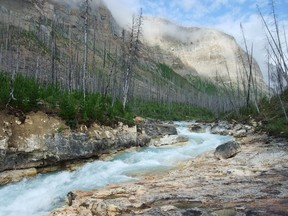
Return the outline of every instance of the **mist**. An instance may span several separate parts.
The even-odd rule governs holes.
[[[112,14],[112,15],[118,24],[123,28],[127,29],[131,28],[132,23],[132,19],[133,15],[136,15],[141,7],[140,2],[137,0],[103,0],[104,5],[105,4]]]

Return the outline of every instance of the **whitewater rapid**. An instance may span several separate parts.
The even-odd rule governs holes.
[[[139,177],[139,172],[163,170],[171,168],[181,161],[191,159],[204,152],[215,148],[219,145],[232,139],[231,137],[227,136],[214,135],[209,133],[191,133],[186,126],[190,124],[186,122],[176,122],[178,135],[183,135],[188,137],[189,141],[187,145],[175,146],[149,147],[136,149],[120,153],[108,160],[100,160],[85,164],[85,165],[73,172],[65,171],[47,174],[40,174],[31,179],[25,179],[20,182],[0,187],[0,216],[40,216],[45,215],[52,210],[64,204],[64,197],[68,192],[76,190],[89,190],[103,187],[108,184],[113,183],[137,180],[137,174]]]

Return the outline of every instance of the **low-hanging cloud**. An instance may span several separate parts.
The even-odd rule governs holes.
[[[141,5],[139,0],[103,0],[103,2],[107,7],[110,11],[117,22],[122,28],[130,28],[132,23],[132,16],[139,12]]]

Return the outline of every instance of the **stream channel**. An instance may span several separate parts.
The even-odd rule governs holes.
[[[182,145],[176,145],[156,147],[148,147],[130,150],[119,153],[107,160],[99,160],[85,164],[80,168],[72,172],[68,171],[64,171],[46,174],[40,174],[31,179],[25,179],[20,182],[7,185],[0,187],[0,216],[40,216],[45,215],[55,208],[60,207],[64,204],[64,198],[69,191],[82,190],[89,190],[103,187],[108,184],[113,183],[137,180],[144,172],[155,172],[172,168],[179,162],[191,159],[204,152],[214,149],[219,145],[232,139],[232,137],[211,134],[207,131],[206,133],[191,133],[187,127],[190,123],[186,122],[176,122],[178,135],[187,136],[189,140],[188,144]]]

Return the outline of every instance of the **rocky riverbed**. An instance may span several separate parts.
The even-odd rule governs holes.
[[[271,137],[264,134],[247,133],[246,136],[236,139],[241,146],[241,150],[227,159],[216,159],[214,151],[207,152],[192,160],[186,161],[181,164],[176,168],[167,173],[153,173],[136,182],[116,184],[110,185],[103,189],[91,191],[73,191],[67,195],[67,206],[53,211],[49,216],[67,215],[72,216],[87,215],[166,215],[200,215],[236,216],[261,215],[288,215],[288,146],[287,141]]]
[[[210,131],[212,133],[235,136],[236,140],[205,153],[192,160],[183,162],[171,171],[158,173],[152,172],[135,182],[112,184],[102,189],[90,191],[72,191],[67,194],[67,205],[50,213],[50,215],[161,215],[216,215],[220,216],[233,215],[239,216],[258,215],[288,215],[288,145],[286,140],[270,137],[264,134],[257,134],[253,125],[243,125],[238,123],[218,122],[209,124],[193,123],[189,126],[191,131],[196,132]],[[0,114],[0,120],[3,125],[0,137],[0,185],[20,180],[24,177],[31,177],[40,172],[48,172],[63,169],[74,169],[73,162],[89,158],[101,157],[106,154],[114,153],[120,150],[135,146],[185,144],[188,138],[177,136],[175,125],[158,122],[142,122],[136,127],[128,127],[121,123],[115,128],[106,127],[95,124],[89,129],[84,126],[80,127],[78,131],[70,131],[60,119],[39,112],[28,114],[24,122],[18,121],[17,117]]]

